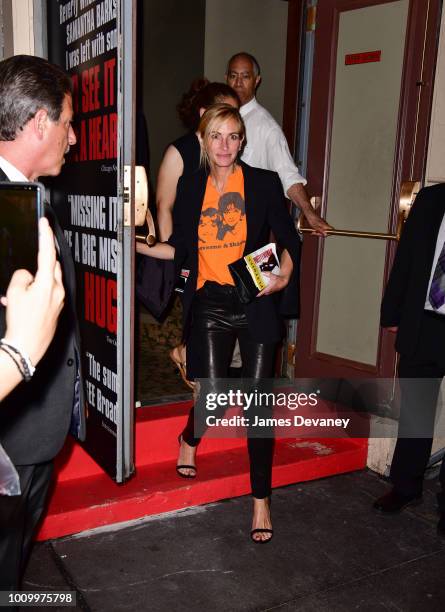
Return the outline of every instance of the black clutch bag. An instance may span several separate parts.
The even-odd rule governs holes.
[[[228,265],[229,270],[234,281],[238,296],[242,303],[247,304],[251,302],[257,296],[260,291],[256,286],[250,273],[247,268],[244,257]]]
[[[276,251],[276,244],[270,243],[228,265],[229,270],[234,281],[240,301],[245,304],[251,302],[258,294],[263,289],[268,285],[268,279],[262,274],[265,272],[279,273],[280,269],[280,265]]]

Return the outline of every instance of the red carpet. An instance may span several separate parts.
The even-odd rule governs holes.
[[[177,436],[184,425],[189,404],[182,403],[137,410],[136,437],[136,475],[124,485],[116,485],[78,445],[69,440],[57,460],[57,479],[46,516],[36,539],[42,540],[64,536],[96,527],[206,503],[222,499],[246,494],[250,492],[248,462],[245,439],[204,439],[199,448],[197,458],[198,476],[194,481],[178,478],[175,469],[178,447]],[[273,481],[275,487],[365,468],[367,455],[367,439],[311,439],[301,440],[294,438],[277,440],[275,447]]]

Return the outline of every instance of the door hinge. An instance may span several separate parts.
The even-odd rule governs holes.
[[[128,228],[131,224],[131,212],[132,190],[132,186],[131,165],[125,165],[124,168],[123,194],[124,212],[124,226]]]
[[[292,366],[295,365],[295,360],[296,344],[290,342],[287,346],[287,363]]]
[[[307,10],[306,31],[307,32],[312,32],[316,30],[316,6],[308,6]]]

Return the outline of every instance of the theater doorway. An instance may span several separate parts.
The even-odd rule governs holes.
[[[182,4],[176,0],[146,0],[138,3],[137,26],[138,30],[137,93],[138,107],[147,122],[148,145],[145,155],[150,181],[151,208],[155,210],[156,178],[163,153],[168,144],[186,132],[177,115],[176,105],[193,80],[204,75],[211,81],[224,81],[227,59],[234,53],[245,50],[255,55],[260,62],[263,80],[257,96],[259,100],[285,129],[291,146],[294,144],[296,113],[297,74],[299,66],[299,40],[303,2],[298,1],[268,0],[196,0]],[[190,390],[183,382],[169,357],[169,352],[181,338],[181,310],[177,299],[168,317],[160,324],[141,306],[139,317],[137,372],[135,397],[143,406],[187,400],[191,397]],[[286,62],[288,43],[292,45],[291,62]]]

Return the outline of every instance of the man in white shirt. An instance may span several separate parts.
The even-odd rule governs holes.
[[[240,111],[246,127],[247,142],[241,159],[251,166],[276,171],[280,178],[284,192],[287,196],[303,213],[308,223],[317,235],[324,235],[332,227],[314,211],[304,187],[307,181],[300,174],[290,153],[286,139],[279,125],[268,111],[258,103],[255,97],[255,92],[261,81],[259,64],[253,56],[243,51],[231,57],[228,63],[226,78],[227,83],[237,92],[242,104]]]
[[[397,251],[390,277],[384,294],[381,311],[381,326],[397,334],[395,346],[400,355],[398,374],[400,379],[401,401],[398,438],[392,462],[390,475],[394,488],[374,502],[374,508],[385,514],[395,514],[407,506],[421,503],[424,473],[431,452],[438,396],[441,382],[445,374],[445,184],[439,184],[420,190],[405,225]],[[439,476],[443,491],[438,497],[441,516],[438,526],[439,535],[445,536],[445,462],[443,462]]]

